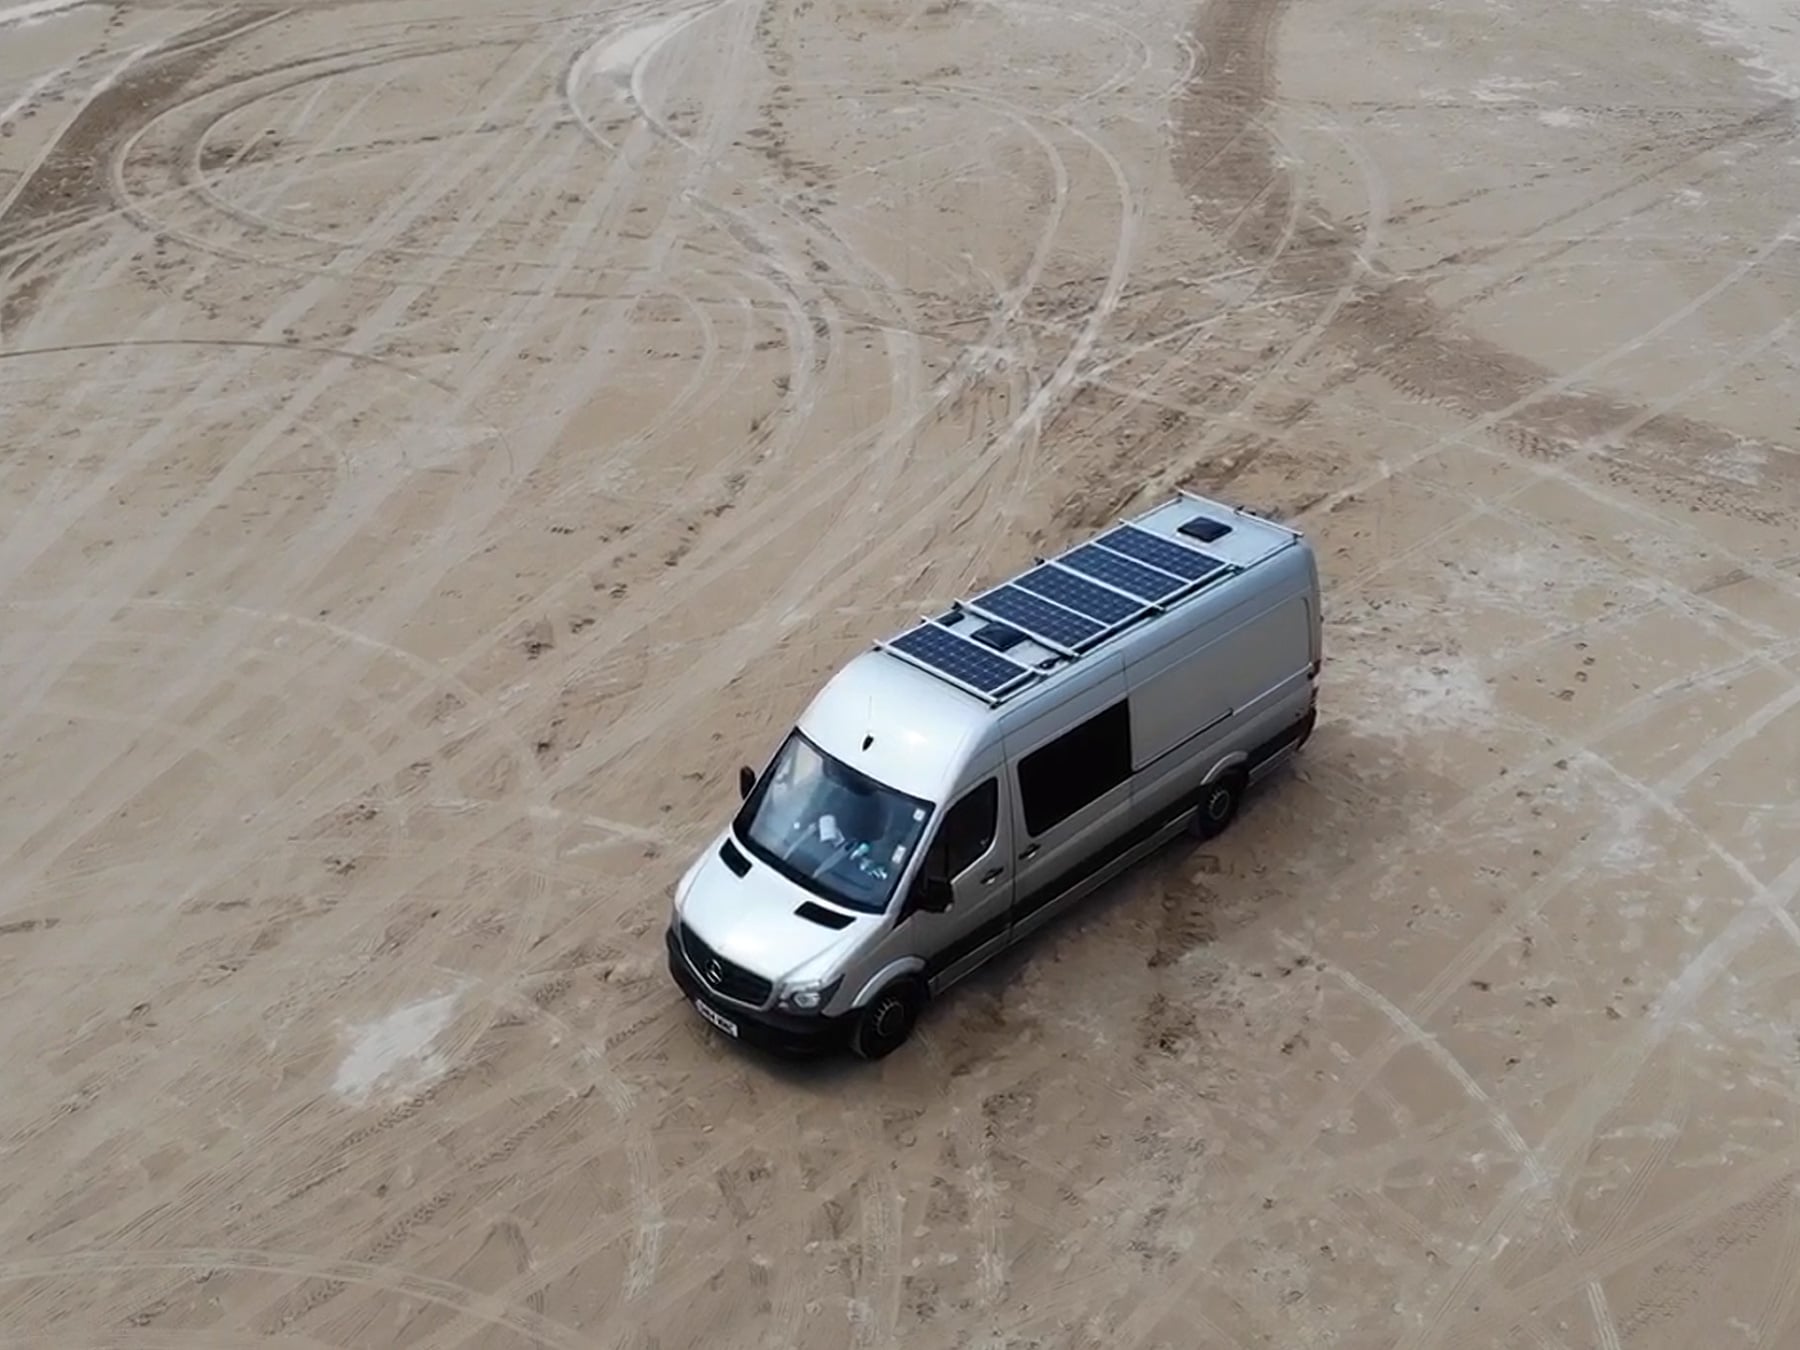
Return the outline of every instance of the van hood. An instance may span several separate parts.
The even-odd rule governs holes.
[[[822,900],[788,880],[744,849],[729,830],[717,838],[688,874],[676,904],[680,918],[715,952],[757,974],[779,983],[809,976],[808,967],[830,968],[837,958],[859,944],[883,920],[881,915],[857,915]],[[730,850],[750,866],[742,877],[724,860],[723,852]]]

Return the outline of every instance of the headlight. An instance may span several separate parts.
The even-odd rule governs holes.
[[[827,984],[807,983],[794,985],[783,990],[778,1000],[779,1005],[793,1010],[807,1012],[816,1011],[828,1002],[841,982],[841,976]]]

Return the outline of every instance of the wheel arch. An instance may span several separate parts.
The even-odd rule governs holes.
[[[929,987],[924,975],[926,962],[918,956],[909,956],[892,960],[870,976],[853,997],[848,1009],[852,1011],[865,1007],[879,990],[895,980],[904,977],[914,977],[925,995],[929,996]]]
[[[1249,758],[1247,751],[1237,750],[1222,757],[1209,771],[1200,784],[1201,788],[1210,787],[1235,772],[1242,772],[1247,774]]]

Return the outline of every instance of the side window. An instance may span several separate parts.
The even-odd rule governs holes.
[[[944,848],[947,862],[946,875],[954,880],[983,856],[993,843],[996,834],[998,805],[998,780],[989,778],[964,796],[947,812],[939,836],[939,841]]]
[[[1122,700],[1022,758],[1018,771],[1025,825],[1032,836],[1037,838],[1131,777],[1131,741],[1128,704]]]

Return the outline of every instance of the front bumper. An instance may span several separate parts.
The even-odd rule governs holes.
[[[671,977],[691,1003],[699,1002],[737,1028],[736,1040],[780,1055],[805,1056],[831,1052],[847,1042],[850,1018],[816,1014],[810,1015],[780,1010],[748,1010],[715,998],[695,974],[682,953],[673,925],[664,932]]]

